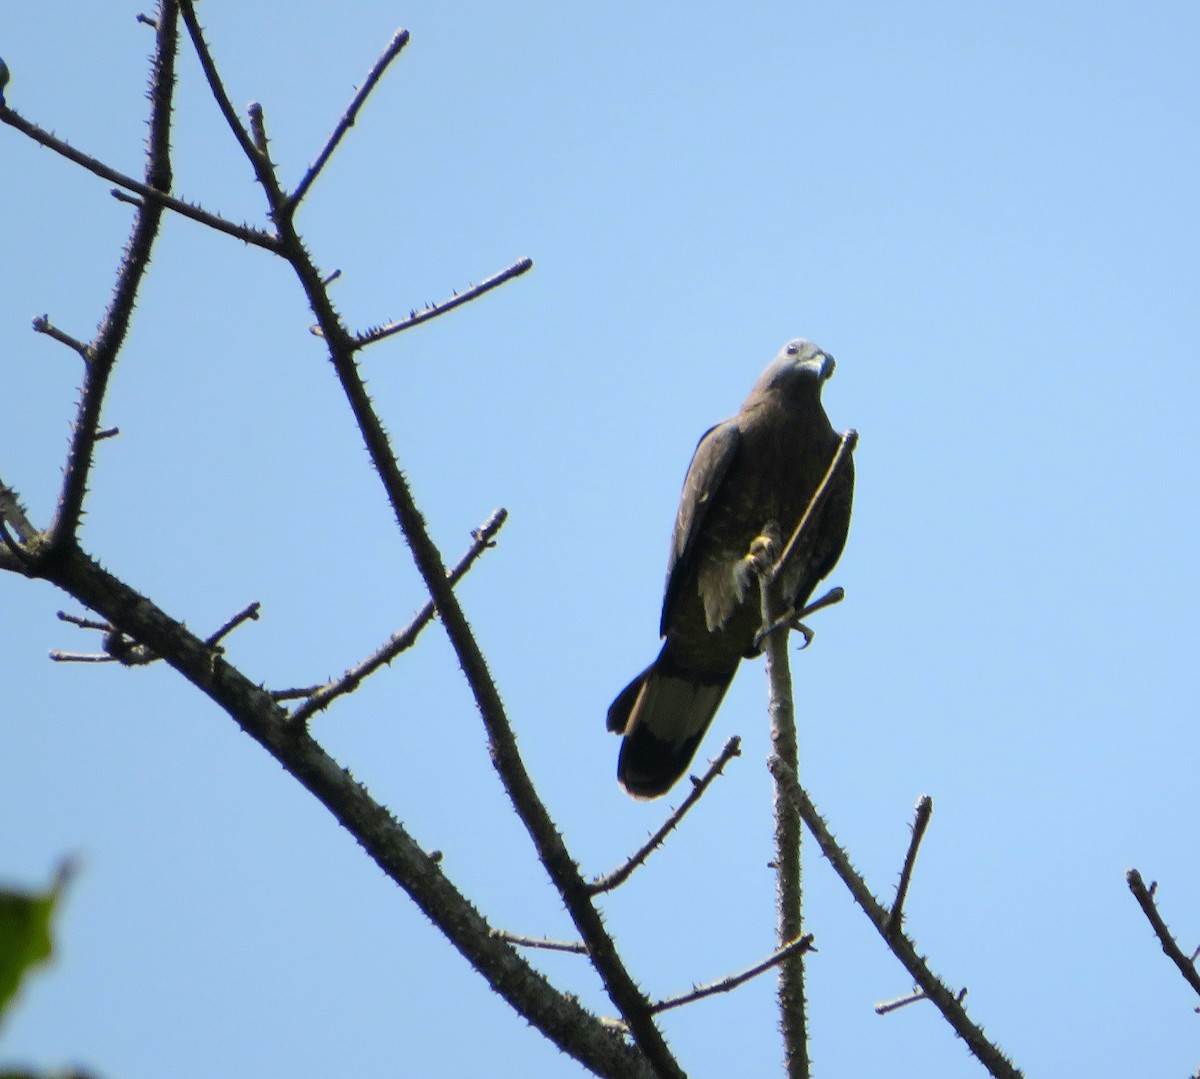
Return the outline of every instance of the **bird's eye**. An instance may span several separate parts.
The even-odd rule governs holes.
[[[799,351],[799,346],[794,343],[790,343],[786,348],[786,353],[791,356],[796,355]]]

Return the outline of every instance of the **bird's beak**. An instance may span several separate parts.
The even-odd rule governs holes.
[[[822,383],[829,380],[832,377],[836,367],[836,363],[833,357],[826,353],[821,353],[822,363],[820,373],[820,380]]]

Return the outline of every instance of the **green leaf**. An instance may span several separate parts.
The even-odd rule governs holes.
[[[11,1003],[27,974],[35,967],[47,961],[53,953],[51,922],[56,905],[73,871],[70,861],[63,863],[50,887],[45,892],[31,892],[0,888],[0,1019]]]

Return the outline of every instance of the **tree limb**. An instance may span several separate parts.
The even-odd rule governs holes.
[[[933,974],[909,937],[899,927],[888,932],[888,912],[873,895],[829,830],[791,769],[776,755],[769,760],[770,769],[816,839],[824,855],[844,882],[857,903],[920,988],[934,1004],[980,1062],[996,1079],[1018,1079],[1022,1074],[967,1015],[962,1002],[963,995],[954,993]]]

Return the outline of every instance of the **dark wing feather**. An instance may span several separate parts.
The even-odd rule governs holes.
[[[734,420],[727,420],[707,430],[699,441],[685,479],[670,549],[664,599],[660,624],[660,636],[666,636],[672,613],[682,591],[694,577],[697,546],[707,514],[740,447],[741,434]]]

